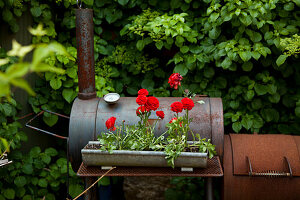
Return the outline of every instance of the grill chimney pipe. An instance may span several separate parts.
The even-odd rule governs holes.
[[[78,69],[78,79],[79,89],[78,98],[84,100],[92,99],[96,97],[95,82],[94,54],[94,36],[93,13],[92,9],[75,9],[76,21],[76,37],[77,47]]]

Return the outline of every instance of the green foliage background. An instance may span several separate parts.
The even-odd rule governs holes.
[[[180,72],[184,77],[183,86],[198,94],[206,94],[211,97],[222,97],[224,107],[225,129],[227,133],[232,132],[285,133],[300,134],[299,116],[300,118],[299,61],[296,57],[283,58],[280,43],[280,39],[293,36],[299,32],[300,2],[295,0],[291,1],[231,1],[153,0],[102,0],[100,1],[84,1],[84,7],[94,8],[95,40],[96,79],[97,95],[101,96],[112,91],[117,92],[125,96],[136,95],[139,88],[147,88],[153,96],[180,96],[180,92],[170,90],[167,83],[169,75],[173,72]],[[40,82],[36,88],[38,95],[29,101],[37,113],[39,106],[52,110],[70,112],[70,104],[76,96],[77,80],[76,62],[62,56],[57,58],[59,62],[49,59],[49,63],[67,69],[66,75],[56,75],[49,72],[45,74],[44,81]],[[76,56],[75,41],[75,17],[74,13],[75,1],[59,1],[55,2],[41,1],[30,1],[30,11],[36,23],[43,23],[48,31],[48,35],[41,38],[44,43],[55,39],[65,45],[71,55]],[[50,125],[54,124],[57,119],[44,116],[45,121]]]
[[[186,0],[86,0],[82,2],[84,8],[93,8],[94,12],[96,85],[97,93],[100,97],[109,92],[117,92],[124,96],[135,96],[139,88],[147,88],[153,96],[182,96],[178,91],[170,90],[167,81],[171,73],[178,72],[184,76],[183,86],[198,94],[205,94],[211,97],[222,97],[224,109],[225,132],[248,132],[294,134],[300,134],[300,60],[295,56],[282,56],[283,49],[280,45],[280,40],[299,33],[300,19],[300,0],[240,0],[234,1]],[[34,37],[32,43],[43,42],[47,43],[54,40],[64,44],[70,54],[76,58],[75,21],[74,9],[77,1],[71,0],[62,1],[40,0],[0,0],[0,8],[2,15],[2,21],[9,24],[12,32],[18,32],[18,26],[15,20],[26,11],[30,12],[36,25],[42,23],[47,31],[47,35],[40,38]],[[64,56],[56,56],[57,60],[51,57],[47,60],[48,64],[65,69],[67,74],[59,75],[48,72],[42,75],[35,87],[36,96],[31,98],[29,102],[36,113],[42,108],[54,111],[69,113],[71,108],[71,104],[77,93],[77,69],[76,62]],[[51,126],[57,122],[57,118],[53,116],[44,114],[44,121]]]

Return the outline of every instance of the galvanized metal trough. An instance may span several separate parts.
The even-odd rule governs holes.
[[[84,149],[81,150],[83,163],[88,166],[133,166],[156,167],[169,167],[165,158],[166,154],[161,151],[141,151],[119,150],[115,150],[111,153],[97,149],[93,149],[89,148],[93,145],[101,143],[97,141],[90,141],[88,145],[86,145]],[[175,161],[175,167],[187,167],[194,168],[196,167],[203,168],[207,167],[207,153],[191,152],[182,152],[179,157]]]

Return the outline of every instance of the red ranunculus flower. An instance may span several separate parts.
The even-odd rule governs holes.
[[[180,87],[181,83],[180,81],[184,78],[178,73],[173,73],[169,78],[168,84],[169,83],[171,88],[177,89],[179,84]]]
[[[144,95],[146,96],[150,93],[146,90],[148,89],[141,89],[138,91],[138,95]]]
[[[163,111],[156,111],[156,114],[159,118],[164,119],[165,114],[164,113]]]
[[[159,106],[159,102],[157,98],[152,96],[150,97],[149,98],[148,96],[147,101],[145,105],[146,109],[156,111]]]
[[[145,107],[146,106],[142,106],[138,107],[136,111],[136,115],[138,116],[148,111]]]
[[[115,117],[111,117],[105,122],[107,129],[108,129],[112,131],[115,131],[116,129],[115,125],[114,127],[116,119]]]
[[[172,123],[177,121],[177,118],[175,117],[171,119],[169,123]]]
[[[181,102],[175,102],[171,104],[171,109],[172,111],[177,113],[182,112],[183,108],[183,106]]]
[[[186,97],[181,100],[183,107],[183,109],[191,110],[194,106],[194,103],[192,99]]]
[[[139,105],[145,105],[147,101],[147,97],[144,95],[138,95],[138,97],[136,99],[136,103]]]

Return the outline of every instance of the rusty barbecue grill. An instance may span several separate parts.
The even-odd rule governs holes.
[[[93,141],[97,139],[97,135],[106,130],[105,122],[109,117],[113,116],[117,117],[116,124],[121,124],[122,120],[126,120],[126,124],[130,125],[137,123],[139,118],[131,113],[135,113],[136,107],[135,97],[122,97],[114,104],[108,103],[102,98],[96,98],[95,81],[94,56],[94,44],[93,9],[76,9],[76,33],[78,64],[78,73],[79,93],[73,104],[70,117],[47,111],[43,111],[28,122],[26,126],[45,133],[67,140],[68,156],[75,172],[81,167],[78,173],[79,176],[87,176],[91,175],[90,170],[93,168],[86,168],[82,165],[81,150],[89,141]],[[212,144],[216,145],[216,150],[221,159],[223,154],[223,140],[224,136],[223,119],[223,108],[221,98],[211,98],[203,96],[197,96],[194,101],[203,101],[205,104],[197,104],[189,114],[194,119],[190,127],[194,133],[199,133],[202,138],[211,139]],[[143,175],[164,176],[197,176],[216,177],[224,175],[218,157],[209,161],[211,168],[206,171],[197,172],[197,170],[191,174],[174,171],[172,169],[164,170],[158,168],[154,170],[149,168],[145,171],[135,170],[124,170],[127,168],[117,168],[115,173],[111,172],[108,175],[123,176],[139,176]],[[29,123],[44,112],[49,112],[56,115],[70,119],[69,126],[69,136],[65,137],[46,131],[30,125]],[[155,131],[157,135],[162,134],[166,129],[164,125],[171,120],[173,113],[169,108],[170,102],[178,101],[182,98],[174,97],[159,97],[160,106],[165,113],[166,117],[158,122]],[[102,173],[100,172],[93,175],[97,176]]]
[[[102,98],[96,98],[95,85],[94,52],[93,29],[93,11],[90,9],[76,9],[76,31],[78,58],[78,70],[79,90],[78,97],[73,104],[70,117],[69,134],[69,148],[70,160],[74,169],[78,170],[82,162],[81,155],[81,151],[88,142],[97,139],[97,135],[106,130],[105,122],[109,117],[113,116],[117,117],[116,124],[121,124],[124,119],[126,124],[136,124],[140,118],[134,115],[136,108],[135,97],[121,97],[117,103],[113,104],[109,104]],[[205,104],[199,104],[190,112],[190,116],[194,119],[190,127],[193,132],[200,133],[201,137],[211,139],[212,143],[216,145],[218,155],[223,155],[223,138],[224,134],[223,125],[223,113],[222,100],[219,98],[196,97],[195,101],[204,100]],[[173,114],[169,107],[170,102],[178,101],[182,98],[160,97],[160,106],[165,113],[166,117],[158,122],[155,131],[157,135],[162,134],[165,130],[164,124],[170,121]]]

